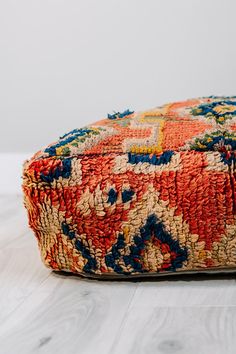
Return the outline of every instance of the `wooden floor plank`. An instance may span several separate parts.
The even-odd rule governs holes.
[[[25,209],[23,205],[22,196],[0,196],[0,249],[5,246],[10,242],[16,239],[22,235],[29,230],[28,225],[27,214]]]
[[[160,279],[161,278],[155,280],[142,282],[140,283],[136,292],[134,301],[144,308],[149,306],[149,304],[160,307],[164,306],[171,307],[202,306],[236,306],[236,287],[235,274],[218,274],[211,275],[207,275],[176,276],[168,280]]]
[[[0,218],[4,217],[12,217],[17,209],[17,212],[23,205],[23,197],[20,195],[1,195],[0,193]]]
[[[13,241],[0,250],[0,325],[4,325],[4,321],[29,295],[49,276],[50,272],[47,268],[43,266],[39,254],[36,241],[30,232],[23,237]]]
[[[81,278],[60,276],[53,274],[37,289],[10,317],[0,329],[0,340],[1,346],[0,353],[14,354],[17,347],[17,354],[38,353],[65,353],[69,354],[79,353],[87,354],[98,353],[105,354],[111,353],[111,346],[124,318],[135,291],[137,285],[133,283],[115,282],[102,282],[94,280],[86,280]],[[14,342],[11,340],[14,336]]]
[[[141,303],[134,303],[130,310],[125,325],[115,342],[110,353],[117,354],[123,353],[130,354],[170,354],[174,353],[181,354],[234,354],[236,345],[236,307],[154,307],[151,303],[147,306],[142,307]]]

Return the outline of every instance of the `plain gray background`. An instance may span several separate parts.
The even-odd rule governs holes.
[[[150,108],[170,101],[214,94],[219,95],[223,94],[227,95],[236,94],[236,0],[230,0],[56,0],[0,0],[0,115],[1,125],[0,152],[32,152],[53,141],[65,132],[102,118],[114,110],[123,110],[127,108],[138,110]]]

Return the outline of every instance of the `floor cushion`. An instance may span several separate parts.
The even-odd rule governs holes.
[[[34,155],[31,159],[24,163],[23,180],[24,202],[28,211],[29,223],[37,239],[43,262],[55,271],[66,271],[92,277],[109,278],[120,278],[208,271],[232,271],[236,266],[236,182],[235,178],[236,120],[236,97],[221,97],[211,96],[167,104],[144,112],[134,112],[130,110],[108,114],[107,118],[85,127],[73,130]]]

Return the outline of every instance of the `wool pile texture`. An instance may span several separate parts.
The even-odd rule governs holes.
[[[28,211],[29,223],[37,239],[43,263],[54,270],[71,272],[89,276],[141,276],[167,274],[178,272],[217,270],[236,268],[236,177],[235,173],[236,151],[236,97],[221,97],[211,96],[167,104],[144,112],[134,112],[130,110],[108,114],[107,118],[80,129],[75,129],[61,137],[55,142],[37,153],[29,160],[24,163],[23,176],[24,203]]]

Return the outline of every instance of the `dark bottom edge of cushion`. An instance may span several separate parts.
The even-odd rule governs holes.
[[[185,270],[173,272],[167,272],[169,271],[164,272],[154,273],[136,274],[124,275],[111,273],[103,274],[78,273],[74,273],[66,271],[52,271],[57,274],[68,276],[76,276],[90,279],[103,280],[122,280],[122,281],[126,280],[130,281],[135,280],[135,281],[148,279],[146,280],[162,278],[166,279],[175,277],[183,279],[184,277],[193,279],[197,277],[202,280],[205,277],[210,278],[208,277],[212,275],[217,276],[221,278],[227,276],[227,275],[232,277],[233,274],[236,273],[236,267],[233,268],[214,268],[191,270]]]

